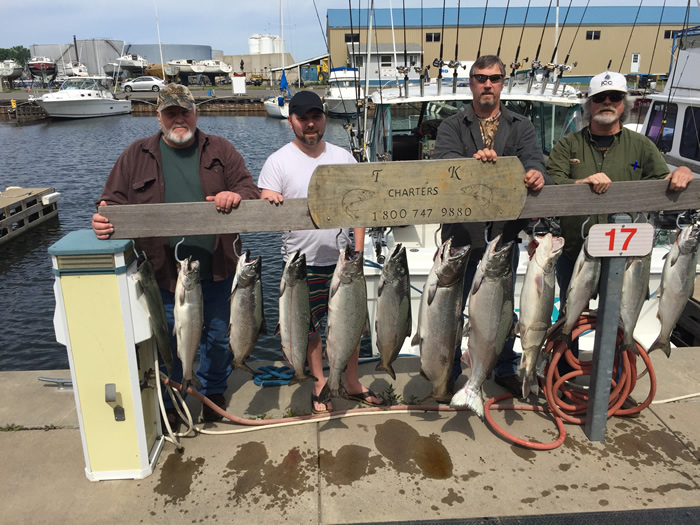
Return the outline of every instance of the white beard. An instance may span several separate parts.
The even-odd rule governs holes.
[[[171,130],[167,130],[167,131],[163,129],[163,133],[167,141],[174,144],[178,145],[182,145],[186,144],[191,141],[194,135],[194,131],[188,129],[187,133],[183,135],[176,134]]]
[[[594,121],[598,124],[603,125],[611,125],[618,121],[619,117],[616,111],[611,112],[613,113],[603,112],[603,109],[607,108],[603,108],[592,117]]]

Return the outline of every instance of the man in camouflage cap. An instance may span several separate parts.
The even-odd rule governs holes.
[[[188,88],[177,84],[169,84],[160,91],[157,102],[157,117],[162,129],[153,136],[135,141],[120,156],[107,179],[98,205],[171,203],[211,201],[220,212],[228,212],[243,199],[259,199],[259,192],[241,156],[229,141],[221,137],[206,134],[197,128],[198,113],[195,100]],[[200,348],[200,365],[196,374],[202,385],[200,392],[221,408],[226,406],[224,395],[231,370],[232,353],[229,349],[227,335],[230,307],[229,297],[237,262],[236,253],[242,253],[240,237],[235,234],[189,236],[178,249],[179,260],[189,257],[199,261],[204,311],[204,326]],[[174,292],[177,276],[174,248],[183,236],[167,237],[137,239],[137,247],[146,253],[155,270],[171,335],[173,331]],[[108,239],[115,229],[106,217],[96,212],[92,219],[92,227],[99,239]],[[175,369],[167,371],[173,380],[182,382],[182,367],[177,355],[175,337],[170,338]],[[214,410],[204,405],[202,414],[203,420],[212,421],[222,418]],[[176,412],[170,399],[164,395],[170,424],[177,423]]]
[[[195,105],[195,100],[189,89],[185,86],[180,84],[170,83],[160,90],[157,101],[157,111],[160,112],[165,109],[172,106],[178,106],[187,109],[192,109]]]

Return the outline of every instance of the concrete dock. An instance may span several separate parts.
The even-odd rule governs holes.
[[[615,523],[670,523],[698,523],[700,515],[700,397],[651,406],[635,418],[610,418],[605,442],[589,442],[580,426],[567,425],[565,443],[554,451],[536,452],[505,442],[471,412],[415,412],[404,414],[382,411],[374,414],[226,435],[198,435],[183,438],[183,453],[167,442],[153,474],[145,479],[91,482],[86,476],[73,392],[37,380],[37,376],[70,377],[69,370],[0,372],[0,391],[5,401],[0,408],[3,517],[10,523],[252,523],[288,523],[310,524],[404,522],[479,523],[490,518],[496,523],[598,523],[614,519]],[[299,415],[310,412],[310,385],[258,388],[244,371],[233,371],[226,396],[229,412],[241,417]],[[669,359],[659,351],[651,355],[658,380],[657,401],[699,392],[700,348],[678,348]],[[396,362],[397,380],[375,370],[374,362],[359,367],[364,384],[386,395],[391,389],[405,400],[421,399],[429,394],[432,386],[419,375],[419,359],[405,356]],[[551,415],[507,410],[494,415],[498,423],[511,432],[530,441],[552,442],[558,435]],[[640,380],[631,396],[641,402],[649,391],[648,376]],[[221,423],[204,425],[207,430],[250,429],[240,425]],[[490,380],[484,387],[487,398],[504,392]],[[191,396],[187,400],[196,418],[202,404]],[[335,410],[353,409],[357,405],[336,399]],[[530,396],[528,402],[542,404],[543,397]]]

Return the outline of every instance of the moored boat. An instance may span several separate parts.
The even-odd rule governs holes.
[[[650,138],[661,151],[671,170],[679,166],[688,166],[696,177],[700,176],[700,143],[698,131],[698,121],[700,121],[700,43],[692,37],[700,35],[700,26],[683,31],[679,36],[679,41],[684,43],[679,52],[665,86],[663,92],[646,95],[651,101],[641,132]]]
[[[52,58],[37,56],[32,58],[26,63],[29,71],[33,77],[41,80],[43,84],[46,84],[55,78],[57,73],[57,67],[55,62]]]
[[[117,99],[107,88],[104,84],[108,77],[73,77],[64,81],[60,89],[56,92],[46,94],[34,100],[46,113],[49,117],[58,118],[85,118],[127,114],[131,113],[131,101]]]
[[[202,63],[192,59],[180,59],[176,60],[168,61],[167,65],[172,66],[179,68],[179,73],[184,74],[193,74],[201,73],[205,72],[206,65]]]
[[[358,110],[357,101],[364,98],[364,89],[360,86],[358,74],[358,70],[354,68],[335,68],[330,72],[329,81],[329,85],[323,98],[327,109],[328,115],[332,117],[352,117],[356,115]]]
[[[116,63],[120,68],[122,70],[127,71],[133,73],[142,73],[144,69],[148,66],[148,60],[144,57],[137,54],[126,54],[116,59]]]

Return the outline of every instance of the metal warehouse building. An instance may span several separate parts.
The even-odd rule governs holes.
[[[350,66],[363,68],[369,63],[369,75],[395,76],[396,65],[404,66],[404,42],[407,49],[407,65],[427,66],[439,59],[442,45],[444,63],[455,59],[455,45],[458,34],[458,61],[474,61],[478,54],[498,54],[508,67],[515,59],[518,45],[521,40],[519,61],[530,60],[520,68],[528,68],[537,55],[538,44],[542,42],[539,60],[546,64],[550,61],[558,40],[558,62],[563,63],[570,51],[569,64],[578,63],[567,76],[570,81],[584,81],[607,68],[626,74],[668,74],[674,37],[673,31],[682,29],[685,23],[692,26],[700,23],[700,13],[696,8],[652,6],[564,6],[558,7],[509,7],[469,7],[441,9],[376,9],[372,13],[365,9],[352,9],[352,20],[349,10],[331,9],[327,11],[327,35],[332,67]],[[370,15],[372,31],[369,35]],[[367,55],[368,41],[371,49]]]

